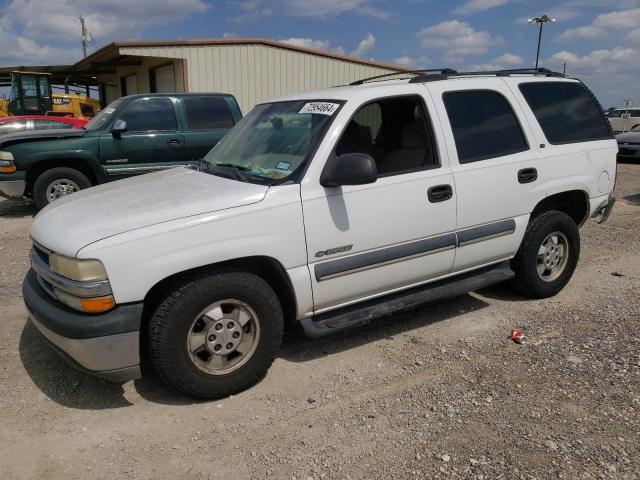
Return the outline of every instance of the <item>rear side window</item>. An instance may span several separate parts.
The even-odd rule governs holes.
[[[519,84],[519,89],[532,110],[542,129],[548,141],[552,144],[559,144],[606,139],[611,138],[610,128],[604,115],[596,100],[592,96],[581,84],[564,82],[536,82]]]
[[[184,105],[186,113],[188,128],[190,130],[209,130],[231,128],[234,124],[234,119],[228,103],[225,99],[212,97],[213,98],[188,98],[184,99]]]
[[[512,154],[528,150],[528,145],[519,123],[510,105],[504,97],[497,92],[485,90],[449,92],[444,94],[443,99],[452,128],[459,160],[461,164],[469,163]]]
[[[167,98],[152,98],[139,99],[127,106],[125,112],[119,117],[127,123],[128,131],[133,132],[162,131],[177,131],[176,117],[172,101]]]

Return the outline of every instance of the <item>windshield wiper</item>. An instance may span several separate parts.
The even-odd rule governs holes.
[[[233,172],[233,176],[238,180],[246,183],[248,180],[244,172],[251,170],[249,168],[238,165],[227,163],[211,164],[204,161],[206,170],[214,173],[217,168]]]

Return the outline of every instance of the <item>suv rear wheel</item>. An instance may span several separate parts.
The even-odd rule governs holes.
[[[92,183],[85,174],[75,169],[67,167],[57,167],[45,171],[38,176],[33,187],[33,197],[38,209],[41,209],[57,199],[83,189],[91,187]]]
[[[555,211],[548,211],[530,221],[518,253],[512,261],[512,268],[516,274],[514,282],[515,287],[524,295],[531,298],[546,298],[557,294],[568,282],[572,276],[578,262],[580,247],[579,229],[573,219],[563,212]]]
[[[188,396],[201,399],[211,399],[224,397],[248,388],[258,382],[266,373],[274,359],[281,342],[284,321],[281,306],[275,293],[265,281],[253,274],[236,271],[215,271],[188,279],[164,299],[151,319],[149,327],[149,350],[152,365],[162,380],[172,388]]]

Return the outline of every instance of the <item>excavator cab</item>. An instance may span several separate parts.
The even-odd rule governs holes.
[[[10,99],[8,103],[8,110],[13,115],[43,115],[52,109],[52,92],[49,74],[26,72],[12,72],[11,77],[11,88]]]

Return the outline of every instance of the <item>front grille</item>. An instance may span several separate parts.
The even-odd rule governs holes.
[[[49,257],[51,252],[38,244],[35,242],[33,242],[33,246],[34,250],[40,259],[42,259],[48,266],[49,264]]]

